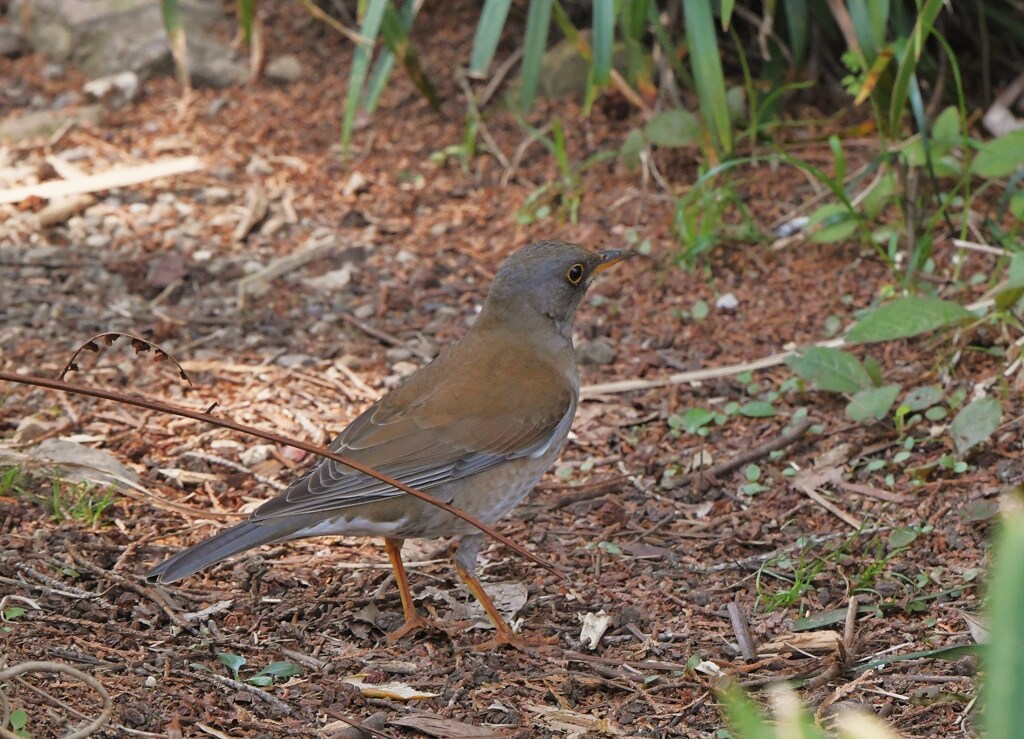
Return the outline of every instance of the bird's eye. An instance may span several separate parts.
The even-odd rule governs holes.
[[[568,282],[573,285],[578,285],[581,281],[584,275],[584,265],[577,263],[571,266],[567,271],[565,277]]]

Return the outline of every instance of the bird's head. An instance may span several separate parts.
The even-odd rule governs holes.
[[[556,241],[544,241],[531,244],[512,254],[501,267],[491,286],[484,309],[492,317],[513,318],[528,322],[534,319],[553,321],[558,331],[567,338],[571,338],[572,319],[593,277],[605,269],[633,255],[630,250],[613,250],[594,252],[576,244]]]

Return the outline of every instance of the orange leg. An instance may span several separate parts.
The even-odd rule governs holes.
[[[388,634],[386,638],[388,643],[392,643],[428,625],[427,620],[420,616],[416,611],[407,576],[401,556],[402,540],[398,539],[385,538],[385,548],[395,575],[396,582],[400,595],[405,619],[405,623],[396,630]]]
[[[515,634],[499,613],[491,598],[486,592],[478,579],[460,564],[456,561],[456,567],[458,574],[481,605],[496,628],[496,637],[474,646],[474,651],[488,651],[504,645],[510,646],[521,651],[526,651],[528,647],[527,643],[520,635]]]

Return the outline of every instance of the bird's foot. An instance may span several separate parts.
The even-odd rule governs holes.
[[[551,643],[541,637],[536,637],[528,639],[507,628],[498,630],[494,637],[471,647],[473,652],[485,652],[496,651],[501,648],[506,647],[531,655],[536,655],[539,647],[547,646]]]
[[[397,641],[407,636],[418,632],[423,629],[437,624],[419,615],[415,615],[406,619],[405,623],[397,629],[387,634],[386,640],[389,644]]]

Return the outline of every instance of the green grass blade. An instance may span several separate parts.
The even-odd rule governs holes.
[[[722,30],[727,31],[729,30],[731,22],[731,17],[735,7],[735,0],[721,0],[721,24]]]
[[[872,64],[885,42],[886,26],[888,21],[889,11],[889,0],[848,0],[848,7],[856,36],[868,65]]]
[[[802,66],[806,58],[809,40],[808,16],[809,12],[807,0],[783,0],[783,8],[786,18],[790,47],[795,64],[798,68]]]
[[[191,88],[190,70],[186,40],[186,35],[183,23],[178,0],[161,0],[160,4],[162,17],[176,71],[176,75],[181,86],[186,90]]]
[[[583,111],[584,115],[588,114],[598,92],[608,84],[611,78],[612,58],[615,35],[615,2],[596,2],[593,6],[592,29],[592,50],[590,68],[587,81]]]
[[[662,21],[657,4],[653,3],[649,7],[649,16],[648,20],[658,44],[664,50],[666,59],[668,59],[677,78],[681,84],[687,87],[694,87],[692,78],[688,70],[681,62],[672,34]]]
[[[1024,609],[1024,514],[1020,509],[1021,491],[1019,486],[1006,497],[1015,499],[1014,508],[1007,513],[998,535],[989,590],[989,621],[992,641],[986,646],[984,664],[987,677],[983,686],[985,737],[1015,736],[1019,733],[1021,708],[1024,704],[1024,631],[1021,627],[1020,616]]]
[[[527,111],[532,107],[536,94],[538,80],[544,54],[546,49],[551,17],[552,0],[531,0],[528,13],[525,35],[524,54],[521,73],[522,81],[520,100],[520,110]]]
[[[246,44],[251,44],[253,23],[256,0],[238,0],[238,11],[239,23],[242,29]]]
[[[709,0],[688,0],[684,5],[685,33],[689,50],[695,85],[703,112],[719,154],[726,155],[732,151],[733,145],[731,120],[726,95],[726,89],[711,6]]]
[[[359,45],[355,51],[349,77],[342,131],[342,150],[347,157],[354,124],[374,47],[380,30],[388,0],[369,0],[360,30],[361,36],[367,40],[365,44]]]
[[[914,28],[901,56],[890,102],[888,132],[892,135],[897,135],[905,111],[911,80],[924,49],[925,43],[933,31],[936,18],[943,6],[944,0],[925,0],[915,23]]]
[[[507,17],[511,4],[511,0],[486,0],[476,31],[469,69],[470,74],[477,75],[484,75],[493,60]]]
[[[395,11],[392,5],[388,2],[382,22],[380,34],[387,47],[379,54],[372,71],[360,106],[370,115],[375,111],[396,60],[400,60],[417,88],[436,111],[440,105],[435,88],[423,71],[409,37],[409,31],[421,4],[413,0],[407,0],[401,14]]]
[[[615,23],[613,2],[595,2],[593,8],[593,21],[592,25],[593,39],[593,53],[591,63],[591,77],[594,84],[600,87],[608,84],[610,78],[614,40]]]

